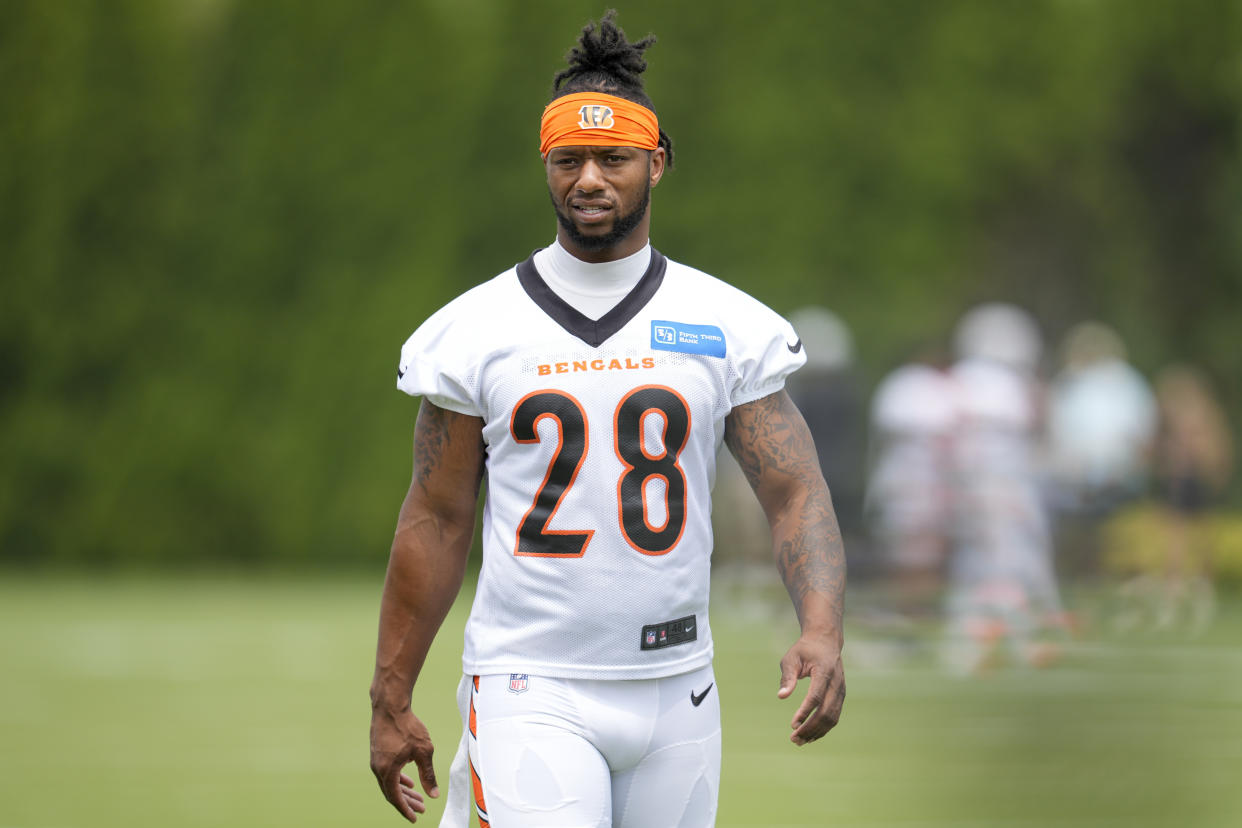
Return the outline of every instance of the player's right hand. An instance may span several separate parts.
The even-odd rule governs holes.
[[[415,789],[413,780],[402,772],[406,764],[412,761],[416,764],[422,788],[432,799],[440,796],[432,761],[434,746],[425,725],[409,710],[393,713],[373,708],[370,736],[370,766],[386,799],[411,823],[427,810],[421,793]]]

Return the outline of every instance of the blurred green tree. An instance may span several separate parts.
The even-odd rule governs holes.
[[[0,561],[16,564],[340,566],[381,562],[405,479],[414,406],[391,388],[398,345],[420,320],[455,293],[506,268],[554,236],[536,151],[537,117],[554,72],[580,26],[604,9],[565,0],[532,10],[495,0],[336,3],[127,0],[59,3],[16,0],[0,5]],[[1222,385],[1234,423],[1242,406],[1242,352],[1233,343],[1242,274],[1239,189],[1240,9],[1236,0],[1161,3],[842,0],[813,4],[666,4],[644,0],[624,9],[620,21],[634,35],[657,32],[648,85],[678,149],[676,169],[657,192],[654,243],[668,254],[733,281],[783,311],[811,302],[831,307],[854,327],[865,374],[874,378],[916,341],[942,337],[969,302],[1003,297],[1033,309],[1051,339],[1084,317],[1102,318],[1122,330],[1142,368],[1181,358],[1203,365]]]

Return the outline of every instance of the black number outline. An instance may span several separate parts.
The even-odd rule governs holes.
[[[514,554],[518,556],[568,558],[582,557],[595,531],[553,530],[548,527],[565,496],[574,483],[589,450],[589,431],[585,412],[578,400],[564,392],[551,388],[528,393],[515,406],[510,419],[510,433],[517,443],[539,443],[538,423],[548,416],[557,422],[558,443],[547,471],[531,505],[519,523],[515,539]],[[547,406],[552,401],[570,405]],[[580,434],[581,446],[576,442]]]
[[[688,482],[679,460],[689,440],[691,421],[690,407],[680,393],[665,385],[643,385],[626,392],[613,413],[613,450],[624,468],[617,485],[618,525],[623,539],[633,549],[647,556],[667,555],[678,545],[686,528],[688,508]],[[558,444],[531,505],[520,520],[515,538],[514,555],[526,557],[582,558],[596,530],[553,530],[548,527],[580,471],[589,450],[589,423],[584,408],[571,394],[555,389],[542,389],[526,394],[515,406],[510,419],[510,434],[517,443],[539,443],[538,423],[547,416],[557,421]],[[661,528],[651,525],[645,494],[650,481],[657,478],[664,481],[665,520]],[[649,454],[643,440],[645,418],[655,413],[663,417],[662,454]]]
[[[690,408],[682,395],[667,386],[647,385],[633,389],[623,397],[614,414],[614,450],[625,469],[618,483],[618,518],[623,537],[631,547],[645,555],[657,556],[666,554],[676,547],[685,531],[688,508],[688,483],[679,462],[689,438],[691,422]],[[645,493],[651,479],[664,480],[665,518],[662,528],[654,527],[649,519]],[[654,413],[662,416],[664,423],[661,439],[665,451],[658,455],[649,454],[643,440],[645,419]]]

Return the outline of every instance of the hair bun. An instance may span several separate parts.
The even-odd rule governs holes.
[[[641,75],[648,66],[641,54],[657,40],[652,34],[635,43],[629,42],[624,33],[614,22],[616,10],[609,10],[597,24],[589,23],[584,27],[578,44],[565,56],[569,67],[557,75],[553,87],[559,89],[560,85],[573,77],[597,73],[610,76],[623,85],[641,88]]]

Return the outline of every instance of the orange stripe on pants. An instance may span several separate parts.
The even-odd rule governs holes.
[[[479,686],[479,676],[473,677],[473,690],[471,694],[469,709],[468,729],[472,737],[477,740],[477,718],[474,703],[474,694],[478,692]]]
[[[470,767],[476,810],[481,828],[487,828],[490,824],[488,818],[481,780],[474,766],[473,761],[470,761]]]

